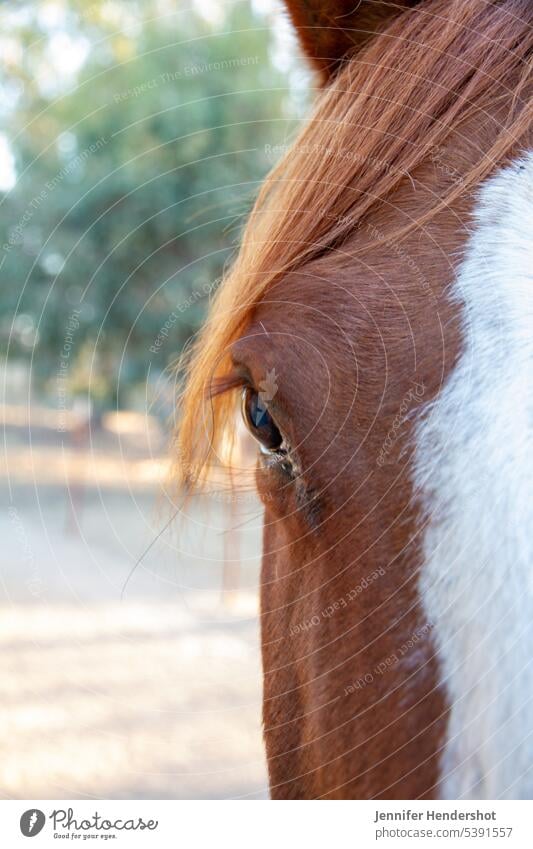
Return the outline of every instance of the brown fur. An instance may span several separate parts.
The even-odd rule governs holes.
[[[241,254],[223,287],[192,364],[180,439],[180,461],[188,469],[201,467],[232,420],[231,393],[219,394],[198,428],[199,411],[214,377],[223,388],[241,382],[244,365],[256,387],[274,367],[279,387],[271,411],[299,459],[295,480],[276,469],[260,464],[256,483],[265,505],[264,554],[261,591],[265,734],[272,795],[279,798],[416,798],[436,795],[447,706],[440,685],[431,632],[418,599],[421,523],[410,473],[414,421],[441,388],[460,351],[459,306],[447,295],[468,234],[474,191],[481,180],[531,142],[531,5],[515,0],[496,4],[429,1],[398,18],[340,71],[296,145],[267,181],[244,237]]]
[[[379,0],[339,0],[335,3],[329,4],[316,0],[289,0],[286,4],[292,21],[296,28],[304,51],[320,74],[323,81],[328,81],[337,73],[342,62],[351,56],[379,31],[405,8],[416,4],[419,0],[400,0],[396,2],[379,2]]]

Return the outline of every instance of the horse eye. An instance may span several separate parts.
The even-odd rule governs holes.
[[[245,423],[249,431],[259,444],[261,449],[265,452],[272,453],[278,451],[281,447],[283,438],[273,419],[268,411],[266,404],[252,387],[247,386],[243,388],[242,399],[242,415]]]

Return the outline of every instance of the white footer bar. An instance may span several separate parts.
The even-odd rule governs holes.
[[[533,803],[528,801],[460,802],[437,802],[305,801],[299,802],[231,801],[107,800],[83,801],[9,800],[0,802],[0,845],[7,847],[25,846],[42,847],[68,845],[135,847],[166,847],[204,849],[290,849],[294,846],[309,849],[366,848],[372,845],[383,847],[471,847],[524,847],[531,844],[531,819]]]

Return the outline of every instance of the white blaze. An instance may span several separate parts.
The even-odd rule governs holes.
[[[480,191],[473,230],[455,282],[455,297],[461,305],[463,322],[463,348],[458,364],[417,429],[415,482],[429,521],[423,536],[424,554],[420,587],[428,619],[433,624],[443,683],[451,708],[446,743],[441,762],[441,795],[447,798],[533,798],[533,277],[533,156],[532,152],[487,180]]]

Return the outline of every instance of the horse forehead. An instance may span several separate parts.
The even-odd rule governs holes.
[[[327,319],[339,309],[339,302],[342,298],[343,287],[339,285],[339,271],[333,262],[317,264],[312,262],[297,271],[288,272],[265,293],[257,306],[257,313],[261,312],[263,318],[267,315],[278,321],[292,321],[301,322],[310,311]]]
[[[451,352],[455,349],[455,308],[444,294],[444,287],[450,275],[450,268],[442,269],[434,262],[427,276],[439,291],[437,296],[408,268],[404,270],[394,257],[388,257],[382,249],[365,253],[365,262],[356,258],[342,263],[323,261],[312,263],[300,270],[286,275],[264,294],[254,310],[251,325],[255,334],[269,336],[270,345],[276,347],[280,356],[287,355],[287,364],[293,356],[320,357],[331,367],[347,365],[348,361],[356,360],[363,380],[376,372],[401,373],[417,362],[432,365],[440,374],[443,365],[434,354],[437,339],[440,349]]]
[[[291,334],[296,338],[304,335],[315,342],[322,338],[325,354],[346,349],[357,336],[357,330],[366,327],[366,336],[375,322],[376,313],[382,311],[384,296],[377,278],[367,266],[366,272],[361,270],[361,264],[354,259],[351,263],[338,264],[333,261],[312,262],[297,271],[286,274],[264,294],[254,310],[254,323],[275,332]]]

